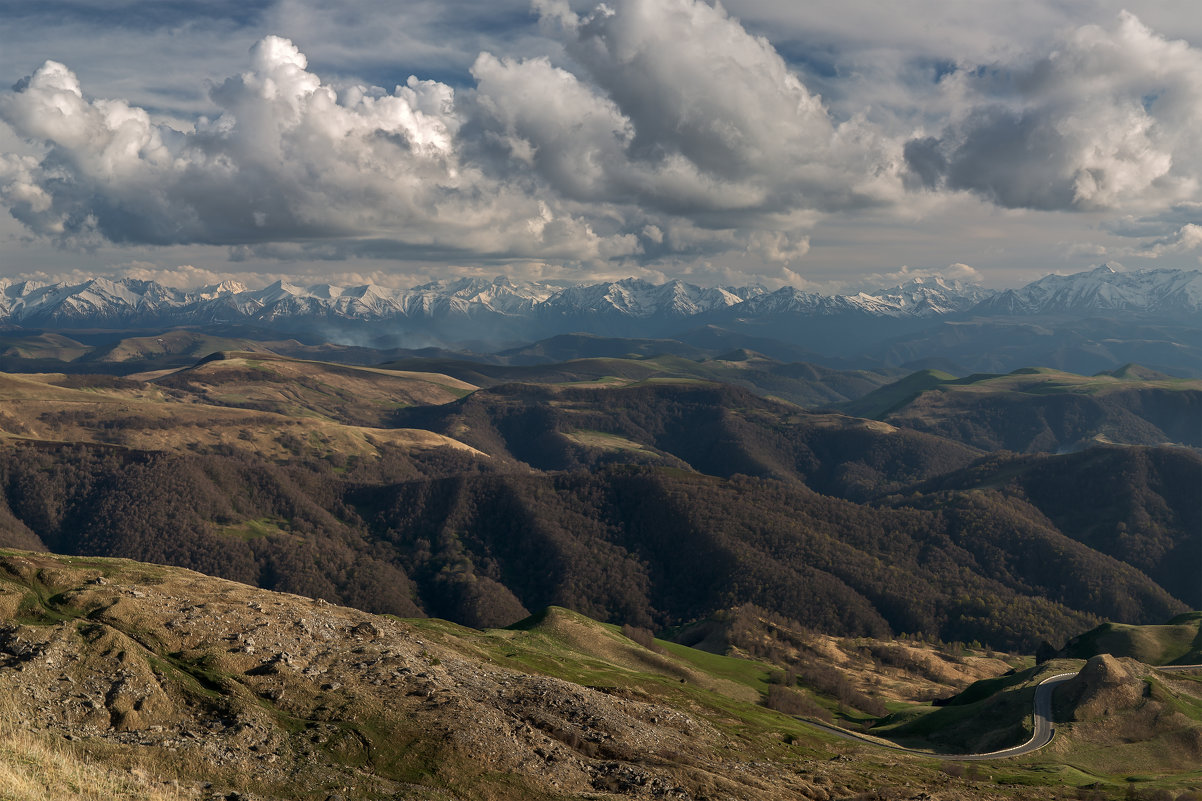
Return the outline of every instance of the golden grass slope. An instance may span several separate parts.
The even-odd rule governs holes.
[[[217,351],[237,350],[270,353],[265,346],[252,340],[220,337],[189,330],[173,330],[149,336],[125,338],[110,346],[92,351],[88,356],[89,360],[104,363],[118,363],[154,359],[166,356],[174,356],[200,358]]]
[[[220,358],[211,358],[195,366],[156,378],[155,382],[179,399],[214,405],[242,407],[291,415],[314,417],[348,424],[382,427],[396,409],[416,405],[433,405],[451,402],[476,389],[474,385],[440,374],[392,371],[376,368],[356,367],[243,353],[229,353]]]
[[[549,608],[497,634],[507,637],[522,636],[518,632],[544,636],[573,652],[595,658],[604,664],[663,676],[676,681],[687,682],[738,700],[754,703],[760,698],[755,689],[747,685],[713,676],[667,653],[653,651],[632,641],[618,632],[618,626],[607,626],[577,613],[558,607]],[[765,672],[771,668],[765,665],[760,667]]]
[[[88,756],[61,739],[35,733],[10,720],[4,720],[0,725],[0,797],[8,801],[111,801],[116,798],[131,801],[176,801],[195,796],[194,792],[182,793],[175,780],[156,780],[153,773],[141,768],[114,768]]]
[[[989,451],[1003,449],[1027,452],[1077,449],[1099,443],[1141,445],[1176,444],[1202,448],[1198,427],[1188,424],[1202,402],[1202,380],[1173,378],[1130,366],[1121,370],[1086,377],[1048,368],[1023,368],[1004,375],[982,374],[959,378],[932,370],[921,371],[841,406],[848,413],[887,421],[897,426],[948,437]]]
[[[329,455],[377,455],[381,446],[423,450],[443,446],[479,453],[453,438],[422,430],[384,427],[385,411],[411,402],[447,402],[468,391],[455,379],[393,374],[383,371],[329,368],[318,364],[272,359],[259,384],[250,377],[242,377],[246,409],[234,404],[237,387],[225,382],[226,397],[206,397],[207,392],[223,385],[220,379],[230,372],[252,368],[242,366],[197,368],[202,378],[217,377],[210,385],[198,381],[196,391],[125,379],[38,374],[22,375],[0,374],[0,438],[105,444],[154,451],[206,450],[220,447],[251,451],[279,460]],[[301,374],[325,376],[327,389],[295,394],[288,403],[281,399],[276,409],[266,400]],[[355,411],[364,408],[381,410],[377,417]]]
[[[1202,676],[1159,671],[1134,659],[1103,654],[1088,659],[1077,677],[1058,691],[1053,703],[1058,735],[1049,748],[1049,755],[1060,756],[1078,766],[1099,773],[1127,773],[1153,785],[1156,777],[1183,775],[1202,787]]]
[[[0,337],[0,356],[12,358],[33,359],[52,359],[67,362],[78,358],[90,352],[90,347],[61,334],[48,332],[42,334],[26,336],[8,336]]]

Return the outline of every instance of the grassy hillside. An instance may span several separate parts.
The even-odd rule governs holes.
[[[386,451],[412,452],[447,447],[472,452],[455,439],[431,432],[348,424],[332,418],[352,419],[357,409],[376,409],[386,416],[397,405],[411,398],[410,386],[425,388],[434,382],[392,375],[392,384],[403,387],[389,396],[391,405],[386,405],[379,397],[350,395],[345,405],[335,403],[326,415],[320,405],[290,407],[282,400],[278,410],[253,408],[272,404],[243,397],[247,408],[212,403],[196,393],[150,383],[110,377],[51,374],[20,375],[0,374],[0,442],[43,442],[80,443],[151,452],[243,452],[281,461],[327,459],[342,463],[348,458],[379,455]],[[280,388],[265,380],[256,391],[266,397]],[[438,383],[436,391],[449,398],[457,392]],[[265,379],[273,374],[264,370]]]
[[[1202,448],[1202,429],[1195,424],[1202,406],[1202,380],[1176,379],[1130,364],[1122,369],[1087,377],[1045,368],[1023,368],[1004,375],[973,375],[961,379],[934,371],[921,371],[839,407],[847,413],[886,421],[896,426],[944,436],[981,449],[1027,452],[1073,450],[1100,442],[1146,445],[1172,443]]]
[[[274,355],[234,352],[215,354],[198,365],[154,379],[154,385],[175,391],[174,399],[214,405],[254,409],[298,417],[311,417],[345,424],[379,428],[388,427],[395,410],[412,405],[436,405],[456,400],[476,389],[474,385],[440,374],[392,371],[283,358]]]
[[[8,551],[0,554],[0,687],[11,706],[11,722],[0,731],[0,784],[9,798],[36,798],[39,782],[56,798],[254,798],[262,801],[403,798],[521,799],[715,797],[761,801],[926,795],[941,799],[1077,799],[1083,787],[1106,798],[1124,797],[1133,769],[1158,772],[1152,786],[1179,791],[1191,786],[1191,770],[1164,759],[1139,762],[1132,743],[1112,748],[1097,743],[1103,731],[1090,716],[1099,690],[1150,678],[1157,705],[1194,703],[1178,686],[1127,668],[1084,678],[1066,697],[1065,714],[1077,716],[1050,750],[978,771],[958,769],[938,754],[954,751],[935,737],[965,724],[974,708],[989,710],[988,727],[1021,730],[1031,711],[1021,703],[1031,683],[1057,664],[970,686],[960,702],[936,709],[919,703],[898,705],[880,733],[905,729],[931,756],[911,755],[837,738],[797,716],[769,708],[777,683],[771,665],[637,637],[563,609],[547,609],[509,629],[473,629],[439,620],[404,620],[372,615],[293,595],[279,595],[185,571],[121,560],[72,558]],[[1154,728],[1150,739],[1161,744],[1169,734]]]
[[[1202,664],[1202,612],[1189,612],[1175,617],[1166,624],[1137,626],[1109,622],[1076,637],[1068,642],[1062,652],[1065,657],[1084,659],[1100,654],[1132,658],[1148,665],[1187,665]]]
[[[123,336],[123,332],[100,332],[77,340],[55,333],[0,337],[0,370],[19,372],[88,372],[119,375],[144,374],[187,367],[214,353],[253,353],[264,360],[276,356],[335,364],[363,366],[380,365],[389,370],[446,374],[474,386],[490,386],[517,381],[534,383],[620,385],[652,379],[675,378],[726,382],[760,394],[808,406],[823,406],[856,398],[890,381],[899,371],[840,370],[792,360],[806,355],[784,347],[777,360],[739,346],[744,337],[699,347],[675,340],[607,338],[580,334],[564,335],[496,354],[461,354],[430,349],[416,351],[337,345],[306,345],[294,340],[273,340],[264,332],[240,332],[245,335],[218,335],[190,329],[176,329],[148,335]],[[749,345],[781,346],[770,341],[746,340]]]
[[[383,364],[389,368],[412,370],[432,370],[448,374],[482,387],[491,387],[514,382],[560,385],[593,385],[619,387],[654,380],[672,379],[717,382],[739,387],[762,396],[770,397],[809,407],[826,406],[860,396],[888,382],[891,372],[842,371],[805,363],[784,363],[747,350],[735,349],[713,356],[699,356],[674,353],[648,355],[639,353],[569,359],[551,363],[525,364],[487,364],[449,359],[439,360],[409,359]],[[549,353],[560,353],[560,349],[552,348]],[[625,340],[603,340],[611,343]]]
[[[645,650],[612,630],[562,610],[551,610],[517,630],[474,631],[439,621],[394,621],[291,596],[280,596],[180,571],[105,560],[64,560],[9,552],[1,561],[0,606],[7,634],[0,686],[27,688],[11,697],[32,738],[73,733],[74,759],[82,764],[103,759],[112,771],[132,767],[177,781],[187,795],[239,793],[265,799],[323,799],[334,793],[347,797],[577,798],[592,792],[640,798],[659,797],[672,790],[687,795],[755,799],[815,797],[818,784],[841,795],[862,792],[883,779],[830,757],[859,750],[761,706],[756,688],[739,680],[747,671],[726,669],[727,676],[710,675],[705,666],[735,662],[705,655],[697,662]],[[927,763],[892,764],[886,783],[939,783],[939,772]]]
[[[72,361],[90,352],[89,346],[61,334],[48,332],[34,335],[0,337],[0,357],[13,361],[24,360],[38,361],[45,360]]]
[[[956,376],[942,371],[928,369],[919,371],[884,386],[860,398],[841,405],[840,409],[850,415],[875,419],[883,419],[896,410],[903,408],[924,393],[955,382]]]
[[[138,369],[138,362],[152,362],[159,363],[169,360],[184,363],[205,357],[218,351],[237,351],[270,352],[266,346],[249,339],[223,337],[190,330],[173,330],[153,335],[124,338],[114,343],[93,348],[80,361],[107,363],[129,363],[129,368]]]
[[[872,727],[872,733],[908,747],[930,747],[935,744],[971,752],[988,752],[1021,744],[1031,737],[1033,726],[1030,711],[1033,705],[1036,685],[1041,681],[1064,670],[1078,668],[1078,663],[1058,663],[1029,668],[1006,675],[977,682],[935,707],[914,706],[895,712]]]

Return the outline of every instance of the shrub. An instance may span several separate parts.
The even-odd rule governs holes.
[[[777,685],[770,685],[764,703],[769,708],[790,715],[811,717],[830,722],[833,718],[830,712],[802,693]]]
[[[649,650],[662,654],[666,651],[655,642],[654,634],[650,629],[624,624],[620,632],[629,639]]]

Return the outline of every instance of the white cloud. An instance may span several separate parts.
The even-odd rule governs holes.
[[[112,270],[114,277],[151,281],[170,287],[187,290],[209,285],[215,285],[227,280],[242,281],[244,276],[188,264],[166,267],[153,262],[134,261]]]
[[[1092,258],[1097,258],[1106,256],[1109,252],[1108,248],[1100,243],[1092,242],[1076,242],[1069,245],[1069,254],[1075,256],[1084,256]]]
[[[636,200],[646,208],[700,218],[705,214],[773,214],[801,208],[832,210],[886,202],[901,188],[896,174],[901,151],[857,118],[841,122],[833,120],[819,97],[808,89],[767,40],[750,34],[720,6],[692,0],[621,0],[613,5],[599,5],[588,15],[578,16],[562,2],[535,0],[546,29],[561,39],[568,55],[576,62],[576,80],[592,84],[579,100],[591,100],[593,109],[584,125],[604,118],[608,157],[588,163],[612,200]],[[531,109],[540,116],[541,129],[562,138],[573,122],[553,107]],[[507,106],[507,96],[482,83],[480,93],[493,98],[493,107]],[[519,66],[536,82],[535,69],[528,63]],[[600,137],[584,134],[589,142],[600,142]]]
[[[547,57],[513,58],[481,53],[470,69],[477,86],[460,99],[448,84],[412,77],[391,91],[360,84],[324,83],[292,41],[269,35],[252,48],[250,69],[213,87],[208,95],[220,112],[174,128],[127,101],[90,98],[70,68],[51,60],[0,99],[0,116],[22,137],[45,148],[39,156],[8,156],[0,165],[0,195],[18,220],[36,233],[77,248],[106,242],[157,246],[199,244],[230,246],[232,259],[341,259],[355,256],[413,258],[555,259],[580,263],[664,258],[684,252],[731,252],[770,262],[788,263],[804,257],[816,211],[884,204],[901,193],[899,149],[861,120],[836,122],[764,38],[751,36],[719,7],[695,0],[625,0],[582,17],[563,6],[538,5],[546,27],[554,28],[568,57],[561,67]]]
[[[236,261],[238,270],[319,272],[351,258],[365,276],[377,269],[436,275],[444,270],[577,275],[709,275],[733,282],[806,279],[814,287],[905,262],[930,271],[953,260],[972,261],[996,281],[1004,269],[1070,269],[1102,254],[1152,254],[1175,265],[1193,261],[1184,226],[1201,224],[1202,153],[1196,134],[1202,124],[1202,19],[1180,0],[1130,3],[1137,16],[1118,15],[1120,0],[1073,4],[1018,0],[1010,6],[952,8],[935,0],[890,4],[853,0],[785,4],[769,0],[552,0],[414,1],[401,10],[386,0],[272,0],[193,16],[171,5],[119,8],[99,22],[64,0],[22,6],[0,49],[5,84],[50,56],[20,90],[0,94],[0,197],[20,224],[0,220],[2,270],[52,269],[65,258],[51,243],[72,247],[69,258],[105,269],[134,260],[170,264]],[[254,40],[260,40],[244,72],[220,82]]]
[[[482,53],[472,67],[481,108],[500,126],[495,135],[522,169],[532,168],[564,196],[579,200],[607,199],[618,193],[613,181],[620,176],[626,160],[625,151],[633,137],[634,129],[613,103],[571,73],[552,66],[547,58],[517,61]]]
[[[1136,256],[1147,258],[1159,258],[1167,254],[1184,253],[1195,251],[1202,251],[1202,225],[1189,223],[1183,226],[1177,231],[1171,235],[1154,240],[1141,249],[1135,252]]]
[[[485,175],[478,166],[461,160],[454,145],[461,122],[450,86],[413,77],[391,92],[355,85],[338,92],[307,70],[306,57],[288,40],[268,36],[253,48],[251,69],[213,88],[212,97],[223,111],[216,119],[200,118],[191,130],[180,131],[153,122],[147,112],[118,100],[87,99],[76,76],[62,64],[48,62],[15,90],[0,97],[0,114],[19,134],[47,145],[45,157],[10,157],[0,167],[0,194],[18,218],[34,232],[74,243],[99,235],[111,241],[161,245],[194,243],[254,246],[266,243],[337,242],[343,254],[354,252],[357,239],[393,241],[397,250],[476,253],[536,254],[566,259],[603,258],[632,251],[629,239],[604,240],[584,221]]]
[[[1198,196],[1202,180],[1202,152],[1196,134],[1202,124],[1202,49],[1155,34],[1130,13],[1123,12],[1113,26],[1085,25],[1039,58],[974,70],[963,69],[943,78],[944,91],[964,101],[956,119],[936,137],[914,138],[905,147],[911,172],[926,186],[973,191],[1004,207],[1052,210],[1067,209],[1163,208]]]

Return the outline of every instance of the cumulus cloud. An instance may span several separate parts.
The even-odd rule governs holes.
[[[536,0],[534,4],[550,34],[559,38],[579,74],[557,73],[555,81],[589,85],[583,93],[572,89],[576,105],[588,108],[584,121],[586,146],[563,136],[579,123],[562,108],[535,108],[536,122],[500,115],[507,132],[528,141],[536,153],[546,148],[587,165],[587,189],[615,201],[636,200],[646,208],[699,218],[743,214],[749,217],[803,208],[829,210],[886,202],[899,188],[900,151],[859,118],[837,122],[766,39],[751,35],[719,6],[693,0],[622,0],[612,5],[600,5],[584,17],[574,13],[563,0]],[[548,86],[545,66],[526,62],[507,65],[529,85]],[[494,107],[507,108],[516,93],[482,80],[481,91]],[[574,189],[548,171],[548,177],[558,188]]]
[[[1132,14],[1123,12],[1113,27],[1083,26],[1041,58],[956,71],[942,78],[943,91],[958,100],[956,117],[939,135],[913,138],[904,146],[912,183],[927,187],[972,191],[1004,207],[1050,210],[1091,210],[1130,207],[1160,208],[1198,196],[1202,174],[1202,154],[1196,134],[1202,124],[1202,50],[1154,33]]]
[[[0,194],[17,218],[34,232],[77,243],[98,236],[113,242],[163,245],[193,243],[235,245],[286,242],[338,241],[352,251],[355,239],[366,238],[415,250],[548,255],[566,259],[602,258],[634,247],[629,240],[606,242],[584,221],[492,178],[458,156],[456,139],[461,122],[450,86],[413,77],[390,92],[355,84],[337,91],[307,69],[306,57],[288,40],[272,36],[261,40],[251,51],[251,69],[216,86],[210,94],[223,113],[183,131],[153,122],[147,112],[119,100],[87,99],[77,77],[64,65],[50,61],[0,99],[0,114],[20,135],[47,145],[44,157],[8,157],[0,166]]]
[[[878,271],[881,263],[945,264],[924,241],[945,236],[941,221],[956,214],[977,224],[948,235],[980,265],[1014,257],[994,245],[999,225],[1039,217],[995,208],[1107,212],[1076,216],[1095,231],[1054,236],[1053,244],[1107,234],[1140,238],[1130,252],[1187,254],[1202,195],[1202,49],[1157,34],[1128,13],[1105,24],[1061,29],[1070,12],[1051,10],[1037,37],[983,32],[979,12],[955,14],[928,32],[924,15],[889,9],[867,25],[817,5],[701,0],[532,0],[505,0],[441,40],[429,35],[473,14],[468,3],[417,3],[400,16],[383,0],[357,0],[358,13],[333,12],[304,0],[283,0],[264,13],[263,24],[310,40],[321,74],[289,39],[269,35],[253,47],[245,70],[167,109],[149,74],[125,76],[49,61],[0,99],[0,202],[34,235],[73,247],[130,246],[124,258],[153,258],[143,246],[178,246],[156,258],[199,262],[202,246],[220,245],[242,267],[265,270],[282,261],[317,265],[355,258],[425,270],[422,262],[600,273],[727,271],[769,283],[805,273],[843,282],[840,270]],[[389,90],[345,75],[369,75],[378,83],[399,64],[419,73]],[[90,95],[94,82],[141,103]],[[978,51],[993,63],[980,67],[965,56]],[[943,36],[944,30],[981,33],[983,38]],[[422,69],[435,69],[442,80],[421,79]],[[854,249],[873,255],[831,260]],[[746,27],[727,7],[753,18]]]
[[[1202,225],[1188,223],[1172,234],[1149,242],[1145,247],[1137,251],[1135,255],[1147,258],[1160,258],[1167,254],[1184,253],[1195,251],[1202,251]]]
[[[1126,215],[1109,221],[1104,224],[1106,230],[1118,236],[1137,238],[1155,237],[1162,238],[1178,231],[1183,225],[1194,224],[1202,224],[1202,201],[1184,202],[1167,209],[1157,210],[1156,214],[1144,216]]]
[[[470,69],[476,86],[458,94],[444,83],[412,77],[394,89],[324,83],[292,41],[269,35],[252,48],[250,69],[211,88],[210,99],[221,112],[175,128],[123,100],[91,99],[69,67],[51,60],[0,98],[0,116],[21,136],[46,148],[41,156],[7,156],[0,164],[0,195],[15,217],[34,232],[70,244],[225,245],[235,260],[258,258],[342,259],[349,256],[576,260],[652,260],[688,253],[733,251],[771,263],[792,263],[805,255],[814,213],[887,203],[901,192],[899,147],[860,119],[836,121],[764,38],[752,36],[720,7],[697,0],[621,0],[582,16],[556,0],[536,0],[535,7],[564,64],[545,56],[516,58],[482,52]]]

